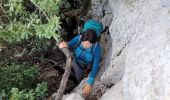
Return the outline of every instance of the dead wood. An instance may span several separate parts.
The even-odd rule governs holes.
[[[61,100],[63,95],[66,88],[68,79],[71,72],[72,60],[70,50],[69,52],[68,48],[62,48],[61,50],[65,55],[67,59],[66,62],[66,66],[64,74],[63,74],[59,89],[58,89],[57,93],[55,93],[51,96],[51,100]]]

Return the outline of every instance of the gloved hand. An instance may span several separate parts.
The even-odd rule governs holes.
[[[83,89],[83,95],[85,96],[89,96],[90,92],[91,92],[92,86],[86,83],[85,82]]]

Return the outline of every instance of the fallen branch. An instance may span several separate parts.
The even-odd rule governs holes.
[[[51,100],[61,100],[63,95],[66,88],[67,83],[69,76],[71,72],[72,62],[71,54],[69,50],[67,49],[69,48],[62,48],[61,51],[65,54],[67,59],[66,62],[66,66],[64,74],[63,74],[59,89],[58,89],[57,93],[55,93],[51,96]]]

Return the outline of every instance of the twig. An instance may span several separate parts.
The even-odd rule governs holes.
[[[58,62],[55,61],[50,59],[46,59],[46,60],[55,64]]]
[[[49,19],[49,18],[42,8],[40,7],[36,4],[30,0],[30,2],[32,2],[37,8],[41,10],[47,19],[48,21]]]
[[[56,62],[50,59],[47,59],[47,61],[49,61],[55,64],[53,64],[53,65],[43,70],[43,72],[56,66],[64,62],[62,61]]]
[[[37,9],[37,7],[34,12],[32,13],[36,13]]]
[[[9,17],[5,12],[5,11],[2,6],[2,4],[0,4],[0,6],[2,10],[10,22],[12,23],[11,19]]]
[[[61,60],[57,62],[53,60],[49,59],[45,59],[48,61],[54,63],[54,65],[58,65],[64,63],[66,61],[62,60]]]

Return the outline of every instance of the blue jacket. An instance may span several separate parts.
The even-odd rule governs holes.
[[[80,53],[79,51],[83,49],[82,45],[79,45],[75,51],[75,55],[77,59],[78,60],[79,60],[83,61],[87,64],[91,63],[92,65],[92,69],[89,76],[88,77],[87,83],[90,85],[92,85],[94,83],[95,77],[99,69],[99,64],[101,56],[101,47],[99,43],[94,44],[96,45],[93,44],[93,52],[92,50],[93,56],[93,58],[91,58],[92,55],[91,55],[87,52],[91,52],[92,47],[84,50],[86,50],[86,51],[85,55],[82,57],[81,58],[82,52],[80,56],[79,52]],[[70,48],[74,48],[75,44],[76,46],[77,44],[80,40],[80,35],[79,35],[75,37],[70,41],[69,41],[68,45]]]

